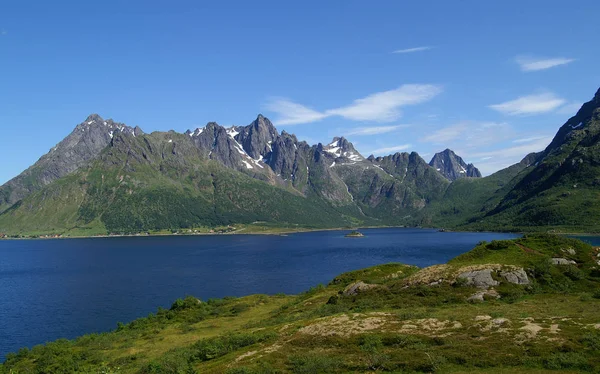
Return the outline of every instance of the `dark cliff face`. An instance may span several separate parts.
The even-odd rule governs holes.
[[[278,132],[271,122],[266,118],[261,115],[258,115],[257,119],[247,126],[240,129],[236,138],[248,155],[254,159],[261,159],[266,158],[271,151],[271,145],[278,137]]]
[[[450,149],[447,149],[442,152],[436,153],[430,162],[429,165],[438,171],[448,180],[453,181],[460,178],[469,177],[481,177],[481,174],[477,168],[472,164],[466,164],[461,157],[457,155]]]
[[[92,114],[83,122],[76,126],[72,133],[64,139],[43,156],[33,165],[18,176],[8,182],[0,188],[0,213],[29,194],[37,191],[56,180],[73,172],[84,166],[90,161],[96,159],[100,154],[111,142],[114,136],[121,131],[134,135],[139,135],[144,133],[140,128],[133,129],[121,123],[115,122],[110,119],[105,120],[96,114]]]

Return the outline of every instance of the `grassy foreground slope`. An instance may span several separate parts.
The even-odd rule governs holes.
[[[119,326],[113,332],[87,335],[71,341],[61,340],[8,355],[0,373],[338,373],[357,372],[543,372],[561,370],[568,372],[600,372],[600,271],[598,250],[580,241],[547,235],[530,235],[516,240],[485,243],[445,264],[422,269],[400,264],[388,264],[342,274],[325,286],[318,286],[296,296],[274,296],[258,295],[201,302],[192,297],[176,301],[171,308]],[[480,300],[468,300],[483,293]],[[494,285],[481,286],[483,280]]]

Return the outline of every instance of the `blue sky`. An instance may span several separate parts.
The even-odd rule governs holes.
[[[181,132],[215,121],[223,125],[247,125],[261,112],[272,120],[280,131],[284,129],[311,143],[328,142],[335,135],[345,135],[364,156],[416,150],[428,161],[434,153],[449,147],[487,174],[518,161],[529,152],[543,149],[560,126],[600,87],[599,54],[597,45],[599,1],[412,1],[252,1],[199,2],[195,1],[6,1],[0,2],[0,128],[2,133],[0,184],[15,176],[55,145],[91,112],[150,131],[171,129]]]

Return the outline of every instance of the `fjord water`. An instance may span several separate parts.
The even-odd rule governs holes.
[[[320,283],[325,284],[340,273],[388,262],[399,262],[423,267],[444,262],[470,249],[479,241],[513,238],[514,234],[486,233],[438,232],[432,229],[361,229],[366,238],[345,238],[346,231],[329,231],[291,234],[287,236],[247,235],[136,237],[54,240],[0,240],[0,361],[9,352],[60,338],[73,338],[82,334],[112,330],[119,321],[126,322],[155,311],[160,306],[167,308],[178,297],[193,295],[202,299],[229,296],[240,296],[257,293],[298,293]]]

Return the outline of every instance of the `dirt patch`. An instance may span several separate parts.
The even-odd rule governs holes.
[[[544,255],[540,252],[524,246],[522,244],[516,243],[515,243],[518,247],[522,249],[524,252],[533,254],[542,255],[542,256]]]
[[[346,314],[330,318],[324,318],[313,324],[301,328],[299,332],[303,334],[323,336],[330,336],[335,335],[344,336],[348,336],[375,330],[381,330],[385,324],[389,321],[390,314],[380,313],[374,314],[354,314],[350,316]]]
[[[235,362],[238,362],[248,357],[250,357],[258,353],[258,351],[250,351],[238,356],[235,360]]]
[[[527,318],[520,320],[524,325],[519,328],[520,333],[515,336],[516,342],[520,343],[537,338],[540,333],[544,330],[553,331],[556,333],[559,331],[558,324],[552,326],[548,328],[542,327],[539,323],[535,323],[534,318]]]
[[[426,318],[428,319],[423,319],[402,321],[402,323],[398,332],[405,334],[425,335],[434,337],[439,336],[441,337],[451,335],[453,331],[461,328],[464,326],[459,322],[446,320],[442,321],[435,318]]]
[[[481,315],[474,318],[475,322],[474,326],[482,332],[487,332],[508,333],[510,330],[511,321],[506,318],[498,318],[492,319],[492,317],[488,315]]]

